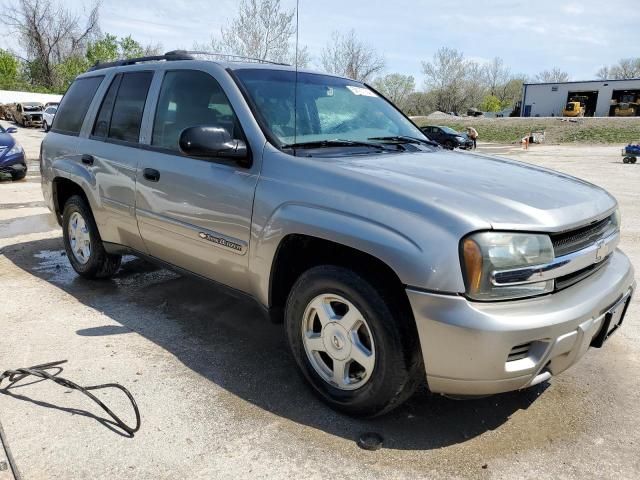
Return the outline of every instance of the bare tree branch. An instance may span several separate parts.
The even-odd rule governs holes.
[[[358,39],[353,29],[345,34],[342,34],[336,31],[332,33],[331,41],[326,46],[322,53],[321,60],[324,70],[330,73],[348,77],[360,81],[366,81],[384,69],[385,65],[385,60],[371,47]]]

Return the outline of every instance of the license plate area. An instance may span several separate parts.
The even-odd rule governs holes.
[[[608,338],[622,325],[631,297],[631,290],[606,312],[600,332],[592,339],[591,346],[597,348],[601,348]]]

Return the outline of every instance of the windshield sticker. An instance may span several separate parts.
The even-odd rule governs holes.
[[[367,88],[348,85],[347,84],[346,88],[356,95],[362,96],[377,97],[377,95],[372,91]]]

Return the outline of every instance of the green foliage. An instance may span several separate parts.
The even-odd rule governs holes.
[[[119,44],[116,36],[107,33],[103,38],[89,44],[87,48],[86,58],[90,65],[95,65],[96,63],[113,61],[117,59],[119,54]]]
[[[75,77],[84,72],[88,69],[90,65],[86,57],[80,56],[71,56],[55,66],[55,71],[61,85],[61,91],[64,92],[75,78]]]
[[[483,99],[479,106],[481,111],[490,112],[497,112],[501,110],[502,106],[500,100],[496,96],[492,95],[486,95]]]
[[[562,144],[579,142],[589,144],[617,144],[624,145],[633,139],[640,139],[640,122],[635,118],[585,118],[580,122],[565,122],[558,118],[510,118],[506,117],[491,119],[486,118],[444,119],[438,119],[437,124],[448,126],[459,131],[464,131],[468,125],[477,129],[483,141],[504,144],[518,144],[523,137],[534,131],[545,131],[545,142],[549,144]],[[420,127],[434,123],[429,119],[421,119],[417,122]]]
[[[19,63],[15,56],[6,50],[0,49],[0,89],[8,89],[18,83],[19,77]]]
[[[87,49],[86,56],[89,65],[95,65],[96,63],[111,62],[120,59],[138,57],[145,55],[149,48],[145,49],[140,43],[133,39],[131,35],[119,39],[114,35],[106,33],[100,40],[90,43]]]

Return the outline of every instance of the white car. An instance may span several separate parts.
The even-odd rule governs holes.
[[[49,106],[44,110],[43,115],[43,128],[46,133],[50,130],[52,124],[58,107],[56,106]]]

